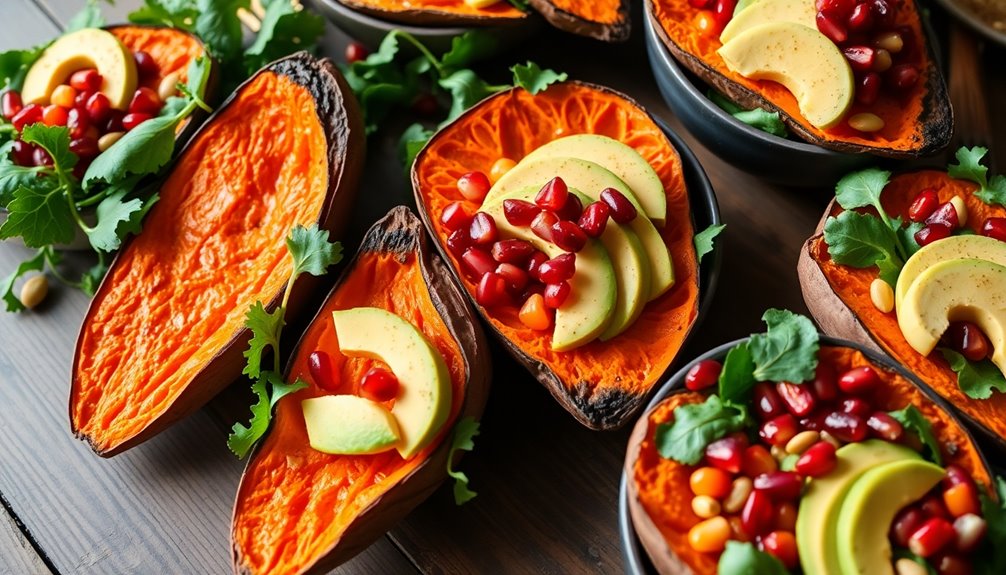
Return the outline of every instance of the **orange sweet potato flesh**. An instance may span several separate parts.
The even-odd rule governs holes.
[[[927,357],[914,350],[904,339],[894,312],[883,314],[873,305],[869,293],[869,285],[878,276],[875,268],[855,268],[837,264],[830,258],[823,236],[817,236],[809,242],[806,249],[810,257],[816,262],[834,293],[852,313],[880,347],[970,418],[1000,438],[1006,438],[1006,394],[995,393],[987,400],[970,399],[959,388],[956,375],[937,351]],[[908,208],[921,189],[932,187],[938,192],[942,204],[957,194],[964,199],[968,213],[967,226],[973,230],[981,227],[988,217],[1006,217],[1006,208],[986,204],[973,195],[977,188],[975,184],[949,177],[945,171],[929,170],[899,175],[893,178],[884,190],[881,199],[886,212],[893,217],[907,218]],[[835,204],[829,215],[837,215],[842,209]],[[854,337],[850,334],[836,334],[840,337]]]
[[[655,26],[664,43],[683,64],[721,91],[739,100],[742,105],[772,107],[783,113],[783,117],[802,137],[842,151],[863,151],[896,157],[901,157],[933,152],[947,145],[952,129],[952,118],[942,79],[931,61],[917,3],[913,0],[901,2],[895,26],[909,28],[914,41],[908,42],[898,61],[915,65],[921,72],[916,87],[899,97],[885,87],[876,103],[868,107],[854,101],[846,117],[862,112],[872,112],[886,121],[883,130],[870,134],[858,132],[843,122],[832,128],[824,130],[814,127],[801,114],[796,98],[782,85],[772,81],[748,79],[730,70],[716,52],[722,45],[717,34],[707,35],[699,31],[696,21],[699,10],[691,6],[688,0],[648,0]],[[761,102],[750,101],[750,94],[757,95]],[[931,110],[935,105],[940,111]]]
[[[449,25],[453,24],[490,25],[499,23],[525,19],[527,14],[504,0],[484,8],[477,8],[469,5],[463,0],[412,0],[405,2],[398,0],[337,0],[347,6],[384,19],[410,24],[427,25]]]
[[[530,4],[546,18],[553,26],[569,32],[607,41],[623,41],[628,39],[631,29],[629,11],[629,2],[625,0],[529,0]]]
[[[203,45],[196,37],[177,29],[166,27],[123,25],[108,28],[123,44],[133,52],[142,51],[147,52],[159,66],[159,76],[145,79],[140,85],[157,90],[161,79],[175,72],[180,72],[180,81],[184,83],[187,78],[187,69],[190,62],[206,54]]]
[[[113,453],[142,434],[151,423],[166,415],[187,386],[242,329],[246,310],[257,300],[269,301],[284,286],[292,265],[283,240],[294,225],[318,222],[330,178],[325,132],[315,113],[315,101],[309,91],[286,76],[267,71],[259,74],[193,140],[160,190],[160,199],[145,221],[144,230],[122,252],[95,298],[79,337],[70,410],[73,429],[100,453]]]
[[[455,183],[463,173],[474,170],[489,173],[491,165],[502,156],[517,161],[540,146],[558,137],[582,133],[605,134],[634,148],[653,166],[664,185],[667,199],[667,224],[660,230],[673,261],[676,283],[666,294],[648,304],[639,318],[627,331],[607,342],[595,341],[568,352],[552,352],[550,335],[529,329],[519,321],[516,307],[478,308],[505,342],[508,349],[534,373],[566,408],[584,424],[594,428],[612,428],[624,423],[673,361],[696,318],[698,309],[697,261],[692,243],[693,229],[680,158],[664,134],[644,110],[620,94],[598,87],[576,83],[558,84],[535,96],[518,88],[487,99],[437,134],[417,158],[413,170],[413,185],[424,220],[457,271],[461,263],[445,246],[449,233],[439,219],[446,205],[463,200]],[[473,297],[477,286],[464,274],[456,274]],[[479,204],[466,202],[469,215],[478,210]]]
[[[651,524],[640,530],[640,517],[632,517],[639,536],[656,562],[671,568],[657,569],[662,573],[682,573],[715,574],[718,556],[695,551],[687,541],[688,530],[702,520],[692,511],[689,477],[697,466],[688,466],[660,456],[653,437],[658,424],[673,421],[673,410],[681,404],[702,402],[705,396],[694,392],[674,393],[659,404],[640,421],[630,441],[630,457],[635,453],[635,459],[626,462],[626,471],[631,478],[630,501],[636,505],[634,512],[643,512]],[[888,411],[900,409],[911,403],[919,409],[932,425],[933,431],[943,448],[944,465],[959,464],[975,479],[986,486],[992,485],[990,473],[972,439],[957,421],[908,380],[893,372],[878,367],[858,350],[846,347],[822,346],[819,360],[834,367],[838,373],[863,365],[874,365],[884,382],[866,399],[878,409]],[[642,533],[651,528],[656,532]],[[659,549],[661,543],[667,548]]]

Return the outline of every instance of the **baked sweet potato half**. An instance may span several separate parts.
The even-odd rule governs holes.
[[[800,138],[825,148],[848,153],[865,153],[894,158],[907,158],[931,155],[945,148],[949,143],[953,130],[953,114],[944,80],[917,1],[882,2],[884,15],[866,14],[868,32],[859,33],[843,20],[849,16],[842,14],[838,60],[863,57],[851,65],[855,97],[838,122],[823,128],[810,122],[797,96],[781,83],[765,79],[752,79],[732,70],[718,51],[724,46],[719,37],[727,20],[746,11],[734,12],[733,2],[711,2],[707,10],[696,9],[690,0],[647,0],[645,11],[665,47],[686,68],[740,106],[778,112],[785,123]],[[789,3],[789,13],[775,12],[772,20],[814,25],[814,13],[793,13],[792,6],[805,6],[809,11],[823,3]],[[823,70],[825,58],[812,59],[810,63],[789,62],[798,70]],[[815,53],[810,46],[802,45],[799,49],[765,59],[774,62],[783,62],[796,53]],[[855,123],[860,129],[852,128],[853,117],[875,116],[869,122]],[[714,6],[728,5],[727,16],[713,15]],[[852,8],[856,3],[835,0],[824,4]],[[833,38],[818,24],[813,30],[821,29],[826,42]],[[892,44],[884,41],[893,34],[898,37]],[[742,2],[750,8],[760,3]],[[836,73],[827,73],[828,78],[838,77]],[[890,22],[872,24],[886,19]]]
[[[480,417],[487,397],[491,371],[487,342],[478,322],[442,260],[433,251],[421,222],[407,207],[396,207],[368,231],[353,262],[349,264],[296,347],[287,369],[287,381],[300,377],[309,386],[279,401],[271,430],[250,459],[237,494],[232,525],[233,564],[237,573],[324,573],[357,554],[430,495],[445,478],[451,446],[450,430],[461,417]],[[418,327],[446,362],[452,391],[449,415],[434,440],[406,460],[395,451],[363,455],[333,455],[310,447],[302,401],[334,393],[357,395],[361,393],[361,378],[375,363],[372,358],[342,357],[332,312],[360,307],[378,307]],[[310,367],[311,355],[323,349],[333,360],[331,383],[316,380]]]
[[[610,42],[626,41],[629,37],[631,30],[628,0],[529,0],[530,4],[552,25],[562,30],[576,34]]]
[[[381,19],[404,24],[427,26],[489,26],[526,21],[528,14],[505,1],[498,2],[486,7],[473,7],[463,0],[423,0],[404,2],[393,0],[337,0],[341,3],[355,10]]]
[[[896,308],[883,311],[875,305],[870,288],[878,278],[877,267],[854,267],[838,263],[831,256],[824,232],[826,220],[845,211],[834,201],[828,206],[815,234],[803,245],[798,265],[799,277],[806,304],[824,333],[854,341],[869,348],[887,353],[959,410],[964,418],[1001,446],[1006,436],[1006,393],[991,390],[984,399],[977,399],[964,392],[954,371],[938,349],[925,356],[909,344],[900,326]],[[950,237],[935,241],[931,246],[965,235],[988,235],[983,226],[1006,216],[1006,207],[984,203],[976,194],[978,187],[975,183],[950,177],[946,171],[926,170],[895,175],[883,189],[880,201],[888,216],[906,222],[928,217],[914,206],[922,195],[932,194],[930,217],[936,217],[935,206],[943,207],[959,201],[966,216],[966,220],[955,220],[956,229]],[[1002,293],[1002,287],[990,283],[981,288],[988,293]],[[982,256],[992,257],[996,250],[983,250]],[[954,257],[969,257],[954,248]],[[955,347],[945,340],[940,347]],[[967,318],[950,317],[950,321],[956,322]],[[986,346],[990,343],[982,336]]]
[[[575,418],[592,429],[619,428],[638,410],[654,384],[663,377],[697,319],[699,296],[698,265],[693,239],[693,222],[680,157],[664,132],[644,110],[626,96],[599,86],[573,82],[554,85],[536,96],[517,88],[487,98],[437,133],[418,155],[412,167],[413,188],[420,215],[445,259],[451,263],[454,275],[476,303],[477,309],[510,354],[527,368]],[[667,208],[661,228],[652,227],[652,239],[673,265],[673,284],[653,292],[628,327],[612,338],[592,339],[574,349],[558,351],[552,347],[558,341],[547,328],[531,328],[518,312],[522,305],[480,305],[480,282],[452,238],[458,207],[470,218],[490,203],[483,189],[483,199],[471,200],[461,193],[462,176],[471,172],[494,173],[494,163],[518,164],[501,179],[520,171],[521,161],[543,146],[571,134],[603,138],[605,147],[628,149],[638,162],[653,168],[654,198]],[[553,176],[549,159],[532,159],[527,162],[546,166],[533,190]],[[599,292],[573,287],[574,308]],[[617,177],[608,176],[606,182],[626,189]],[[601,184],[578,192],[598,194]],[[605,229],[622,227],[611,219]],[[577,262],[588,260],[583,252],[576,254]],[[603,152],[593,156],[596,160],[606,162]],[[607,172],[593,164],[588,171]],[[594,322],[592,311],[582,319]],[[505,223],[499,214],[497,226]],[[593,250],[593,238],[586,249]]]
[[[700,422],[687,437],[677,437],[677,421],[695,423],[696,411],[717,404],[716,375],[703,384],[713,388],[696,390],[695,366],[723,365],[724,377],[737,382],[728,354],[752,340],[738,340],[707,353],[673,377],[633,428],[625,460],[624,476],[631,527],[657,572],[664,574],[765,573],[840,573],[845,566],[864,572],[924,573],[929,568],[974,567],[976,571],[989,564],[994,538],[985,534],[984,527],[999,519],[988,515],[984,502],[998,509],[992,472],[974,440],[943,400],[897,365],[847,342],[822,339],[812,380],[799,384],[762,380],[743,399],[726,399],[724,414],[738,423],[728,430],[709,433],[710,415],[699,415]],[[915,533],[930,523],[951,539],[936,543]],[[968,543],[958,550],[955,533]]]
[[[290,264],[283,241],[293,225],[316,223],[338,236],[347,218],[362,164],[365,144],[360,114],[353,96],[334,65],[301,52],[268,65],[239,87],[198,131],[184,148],[160,189],[160,199],[145,219],[144,232],[130,240],[116,257],[88,309],[76,343],[69,404],[71,429],[101,456],[112,456],[145,440],[204,404],[240,374],[250,333],[244,326],[244,311],[257,300],[270,309],[279,303]],[[290,303],[299,310],[306,304],[311,282],[298,282]]]

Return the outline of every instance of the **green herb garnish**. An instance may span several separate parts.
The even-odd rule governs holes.
[[[788,575],[788,571],[780,560],[768,553],[759,550],[750,542],[727,541],[726,547],[719,560],[717,570],[718,575]]]
[[[889,414],[901,424],[905,431],[915,433],[926,448],[928,452],[928,459],[938,465],[942,465],[942,455],[940,451],[940,445],[932,430],[931,424],[927,418],[913,405],[910,404],[901,410],[889,412]]]
[[[980,575],[992,575],[1006,572],[1006,481],[1001,477],[995,477],[993,486],[998,501],[989,494],[984,492],[980,494],[982,517],[987,521],[987,531],[984,544],[975,554],[975,572]]]
[[[706,95],[714,104],[738,120],[759,130],[783,138],[789,137],[788,131],[778,112],[771,112],[758,108],[747,110],[737,105],[715,90],[709,90]]]
[[[462,450],[471,452],[474,448],[474,437],[480,434],[480,423],[471,417],[465,417],[456,424],[452,432],[451,445],[447,460],[447,474],[455,480],[453,492],[456,505],[461,505],[474,498],[477,494],[469,488],[469,480],[465,473],[453,469],[453,462],[455,453]]]
[[[715,224],[709,226],[700,232],[695,234],[693,241],[694,247],[696,251],[697,261],[701,263],[702,258],[707,254],[713,251],[714,247],[714,241],[725,228],[726,224]]]
[[[981,147],[968,148],[963,146],[956,153],[957,164],[948,165],[948,174],[954,178],[966,180],[977,184],[981,187],[974,195],[987,204],[997,204],[1006,206],[1006,176],[998,175],[988,179],[988,167],[982,165],[981,160],[988,152],[987,148]]]
[[[655,436],[657,449],[661,456],[692,466],[700,461],[708,444],[731,433],[746,428],[750,423],[747,408],[743,405],[721,400],[717,394],[712,394],[702,403],[689,404],[678,407],[673,411],[674,422],[657,425]]]
[[[996,365],[987,359],[977,362],[970,361],[958,352],[941,347],[941,352],[949,363],[951,368],[957,375],[959,388],[971,399],[988,399],[995,390],[1006,394],[1006,379]]]

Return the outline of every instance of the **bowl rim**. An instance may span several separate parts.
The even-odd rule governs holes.
[[[1000,31],[994,28],[981,19],[971,10],[961,5],[958,0],[936,0],[936,2],[954,18],[981,34],[989,40],[1001,46],[1006,47],[1006,32]]]
[[[420,26],[381,19],[355,10],[343,4],[338,0],[309,0],[309,2],[320,6],[323,10],[360,25],[387,33],[393,30],[399,30],[420,38],[425,37],[437,37],[450,38],[463,35],[469,31],[503,29],[521,26],[534,17],[533,13],[529,13],[525,19],[514,23],[498,24],[494,26]],[[329,18],[338,26],[337,18],[333,16]]]

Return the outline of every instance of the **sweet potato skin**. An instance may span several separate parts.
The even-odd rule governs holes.
[[[529,0],[530,4],[552,25],[564,31],[608,42],[622,42],[628,40],[631,32],[631,26],[628,0]]]
[[[528,14],[514,7],[505,1],[489,7],[479,9],[470,7],[461,0],[450,2],[431,2],[427,3],[422,0],[409,2],[407,7],[401,6],[402,2],[386,2],[382,0],[336,0],[342,4],[352,9],[379,19],[411,25],[424,26],[469,26],[480,27],[515,24],[528,21]]]

